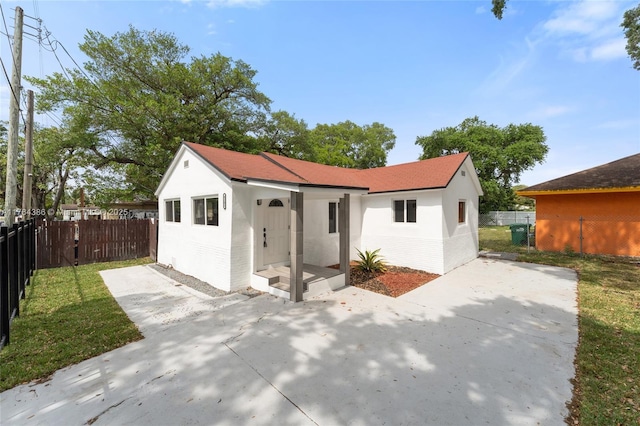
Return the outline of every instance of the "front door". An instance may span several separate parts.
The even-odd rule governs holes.
[[[264,266],[273,264],[282,263],[289,261],[289,211],[287,199],[273,199],[271,200],[264,200],[263,209],[263,226],[262,233],[263,255],[263,262]]]

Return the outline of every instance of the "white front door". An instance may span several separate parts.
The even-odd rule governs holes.
[[[265,266],[289,261],[289,208],[287,199],[274,199],[270,200],[263,200],[263,206],[262,210],[263,216],[262,242],[263,248],[263,265]]]

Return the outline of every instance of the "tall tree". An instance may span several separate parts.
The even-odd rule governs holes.
[[[626,11],[624,15],[622,24],[621,25],[624,29],[625,35],[627,39],[626,48],[627,52],[633,63],[633,66],[636,70],[640,70],[640,3],[639,5]]]
[[[288,157],[311,161],[313,161],[313,150],[309,140],[309,130],[307,124],[304,120],[298,120],[292,115],[285,111],[272,112],[259,134],[260,145],[262,150]]]
[[[350,121],[346,121],[336,124],[319,124],[310,132],[309,140],[313,153],[313,160],[323,164],[362,169],[384,166],[387,160],[387,154],[395,145],[396,137],[392,130],[380,123],[375,122],[369,125],[360,126]]]
[[[109,37],[94,31],[88,31],[80,48],[89,59],[84,65],[84,70],[66,70],[66,75],[56,73],[44,79],[28,78],[30,82],[40,89],[37,108],[40,112],[62,109],[66,121],[74,132],[81,130],[93,136],[79,143],[79,149],[91,156],[96,169],[104,171],[108,175],[123,175],[130,196],[151,197],[156,187],[182,140],[186,140],[246,152],[254,152],[260,149],[254,136],[264,122],[271,102],[259,89],[254,79],[256,72],[246,63],[217,54],[186,59],[190,48],[179,43],[172,34],[156,31],[140,31],[130,27],[128,31]]]
[[[80,175],[80,168],[86,167],[87,159],[80,148],[90,137],[83,133],[74,133],[65,127],[57,128],[52,127],[48,128],[36,129],[34,136],[33,198],[34,198],[33,209],[46,212],[46,218],[51,219],[55,216],[64,200],[65,194],[71,180],[77,182]]]
[[[488,124],[476,117],[466,119],[459,125],[436,130],[429,136],[418,136],[415,143],[424,149],[420,159],[425,159],[463,152],[469,152],[479,177],[484,194],[480,204],[481,213],[493,210],[509,209],[513,207],[514,194],[511,188],[519,179],[523,171],[531,169],[537,164],[544,162],[549,147],[545,144],[546,139],[542,128],[529,123],[517,125],[511,124],[503,128]]]
[[[640,70],[640,3],[639,5],[626,11],[621,25],[624,29],[624,32],[627,40],[626,47],[627,52],[633,63],[633,67],[637,70]],[[501,20],[503,16],[504,12],[507,7],[507,0],[492,0],[492,12],[497,19]]]

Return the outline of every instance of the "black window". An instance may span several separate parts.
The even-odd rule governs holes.
[[[329,202],[329,233],[336,233],[337,231],[337,203],[335,202]]]
[[[417,201],[415,200],[407,200],[406,203],[406,218],[407,222],[414,223],[416,222],[417,206]]]
[[[205,201],[204,199],[195,199],[194,202],[194,223],[197,224],[205,224],[205,213],[204,209]]]
[[[206,199],[207,217],[207,225],[218,226],[219,222],[218,199],[217,197],[211,198]]]
[[[400,222],[415,223],[417,220],[417,200],[413,199],[408,200],[394,200],[394,222]]]
[[[394,203],[394,221],[397,222],[404,222],[404,200],[395,200]]]

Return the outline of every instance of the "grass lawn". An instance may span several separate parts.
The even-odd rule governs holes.
[[[37,379],[45,379],[57,370],[109,351],[142,338],[139,331],[122,310],[106,287],[98,271],[149,263],[149,258],[134,260],[94,264],[72,267],[38,270],[32,278],[31,285],[26,288],[26,296],[20,305],[20,316],[15,319],[11,328],[11,344],[0,350],[0,391]]]
[[[571,415],[570,424],[593,425],[640,425],[640,264],[637,259],[622,258],[609,256],[580,256],[575,254],[536,252],[526,253],[526,248],[511,246],[509,227],[480,228],[480,248],[485,250],[517,252],[521,261],[566,267],[578,271],[579,341],[576,357],[576,379],[574,385],[574,399],[570,405]]]

